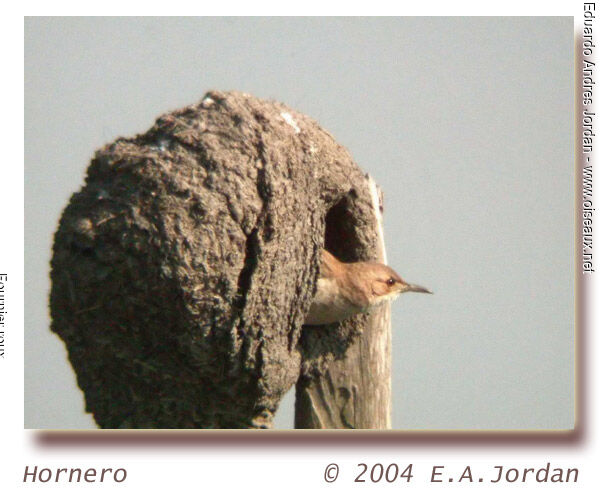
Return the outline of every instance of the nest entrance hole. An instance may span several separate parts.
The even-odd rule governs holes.
[[[355,191],[350,191],[327,212],[325,219],[325,249],[342,261],[346,262],[350,262],[358,260],[359,240],[357,236],[357,221],[352,208],[354,199],[356,195]]]

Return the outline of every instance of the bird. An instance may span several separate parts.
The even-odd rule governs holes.
[[[355,314],[367,312],[379,305],[397,298],[401,293],[414,292],[432,294],[430,290],[419,285],[406,283],[391,267],[378,262],[366,261],[347,263],[342,262],[326,250],[322,248],[320,271],[317,281],[316,292],[304,322],[305,325],[321,325],[339,322]]]

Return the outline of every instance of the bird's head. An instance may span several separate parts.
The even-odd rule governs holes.
[[[396,298],[399,294],[410,291],[424,293],[432,293],[424,287],[407,283],[392,269],[388,266],[377,262],[359,262],[343,263],[327,251],[323,250],[316,291],[311,307],[305,319],[305,325],[317,325],[338,322],[354,314],[368,311],[374,306]]]
[[[363,281],[367,286],[365,291],[369,296],[369,304],[372,306],[388,300],[392,300],[402,293],[408,292],[431,293],[428,289],[419,285],[410,284],[403,280],[393,269],[386,265],[379,263],[370,262],[362,266],[359,272]]]

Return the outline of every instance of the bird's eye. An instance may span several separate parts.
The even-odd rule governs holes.
[[[394,285],[396,282],[397,281],[393,278],[389,278],[387,281],[387,284],[390,286]]]

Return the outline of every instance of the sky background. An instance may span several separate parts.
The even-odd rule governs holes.
[[[315,119],[349,150],[358,164],[378,181],[385,194],[384,230],[389,264],[407,280],[429,287],[436,295],[406,294],[392,305],[393,359],[393,427],[400,429],[568,429],[574,425],[574,117],[573,18],[26,18],[25,29],[25,428],[94,428],[93,418],[84,412],[84,402],[60,339],[49,331],[48,296],[52,237],[69,196],[81,187],[88,164],[95,150],[119,137],[145,132],[159,114],[196,102],[210,89],[246,91],[262,98],[278,100]],[[293,428],[293,397],[288,393],[276,418],[276,428]]]

